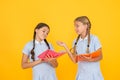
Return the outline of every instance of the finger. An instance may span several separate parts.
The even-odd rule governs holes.
[[[59,45],[60,43],[60,41],[55,42]]]
[[[52,58],[54,58],[52,54],[51,57]]]
[[[52,58],[53,61],[57,60],[55,59],[57,58]]]
[[[86,59],[90,59],[90,57],[84,56],[82,56]]]
[[[54,59],[53,59],[49,62],[54,63],[57,61]]]
[[[50,58],[53,58],[53,55],[51,54],[49,54]]]
[[[59,41],[57,41],[58,46],[59,45],[63,44],[63,42]]]
[[[46,54],[45,59],[48,59],[48,56]]]
[[[46,58],[45,57],[43,61],[45,62],[48,62],[48,59]]]
[[[79,55],[80,58],[84,58],[84,56],[83,55]]]
[[[85,61],[89,59],[87,58],[83,55],[81,55],[81,59],[85,60]]]
[[[50,56],[51,55],[47,54],[47,58],[50,58]]]

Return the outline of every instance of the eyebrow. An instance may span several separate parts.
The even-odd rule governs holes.
[[[42,31],[45,31],[50,32],[50,30],[46,31],[48,30],[43,29]]]

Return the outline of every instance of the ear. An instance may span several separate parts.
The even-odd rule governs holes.
[[[86,24],[83,26],[87,29],[88,29],[88,25]]]
[[[36,34],[38,31],[38,29],[35,29]]]

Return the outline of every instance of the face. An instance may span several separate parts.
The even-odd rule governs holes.
[[[36,29],[36,35],[37,39],[42,40],[46,39],[46,37],[47,37],[49,32],[49,28],[45,26],[46,27],[39,28],[41,29]]]
[[[87,25],[86,25],[79,21],[75,21],[74,24],[76,33],[79,35],[85,33],[86,33]]]

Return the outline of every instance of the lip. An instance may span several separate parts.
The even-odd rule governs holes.
[[[78,31],[75,32],[78,34],[80,34],[80,32]]]
[[[47,36],[43,36],[44,40]]]
[[[79,33],[78,29],[77,31],[76,29],[76,33]]]

